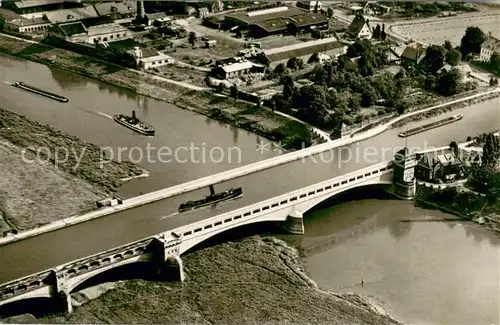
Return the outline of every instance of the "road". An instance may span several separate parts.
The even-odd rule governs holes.
[[[218,191],[237,186],[243,187],[244,196],[240,199],[199,210],[180,214],[175,213],[178,207],[183,202],[199,198],[207,194],[209,189],[200,189],[139,207],[24,240],[0,247],[0,264],[10,266],[0,269],[0,282],[5,282],[70,261],[186,224],[197,221],[248,205],[300,188],[362,168],[393,157],[394,152],[405,144],[405,140],[396,136],[406,128],[395,128],[376,137],[322,154],[270,168],[215,185]],[[500,128],[500,107],[497,99],[455,110],[446,115],[461,114],[465,116],[461,121],[408,138],[407,145],[415,150],[448,145],[452,141],[459,141],[470,135],[496,130]],[[427,120],[409,124],[408,128],[428,123]],[[442,115],[434,118],[430,121],[442,119]]]

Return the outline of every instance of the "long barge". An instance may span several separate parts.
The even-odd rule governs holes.
[[[14,83],[15,87],[23,89],[52,99],[62,102],[66,102],[70,101],[66,98],[57,94],[52,93],[44,90],[18,81],[18,82]]]
[[[243,195],[241,187],[237,188],[232,188],[226,191],[218,193],[215,193],[213,186],[214,185],[210,185],[210,192],[211,194],[207,196],[202,199],[193,201],[189,201],[180,205],[178,211],[183,212],[216,203],[226,200],[239,198]]]
[[[434,122],[418,127],[402,132],[397,135],[400,137],[407,137],[420,133],[424,132],[428,130],[432,129],[445,125],[456,122],[462,119],[464,117],[463,116],[459,114]]]

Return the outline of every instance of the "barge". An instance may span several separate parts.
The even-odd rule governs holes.
[[[141,121],[136,117],[135,112],[136,111],[132,111],[132,116],[128,116],[121,114],[115,115],[113,116],[113,120],[122,125],[132,130],[144,135],[153,136],[155,133],[155,129],[150,125],[146,123]]]
[[[68,99],[64,97],[44,90],[33,86],[28,85],[22,82],[17,81],[19,82],[14,83],[14,86],[18,88],[26,90],[49,98],[62,102],[66,102],[70,101]]]
[[[232,188],[226,191],[218,193],[215,193],[213,185],[210,185],[210,194],[202,199],[193,201],[189,201],[180,205],[178,211],[182,212],[198,208],[226,200],[239,198],[243,195],[241,187],[237,188]]]
[[[459,114],[431,123],[402,132],[397,135],[400,137],[407,137],[432,129],[458,121],[462,119],[464,117],[463,116]]]

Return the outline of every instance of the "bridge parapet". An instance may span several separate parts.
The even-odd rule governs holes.
[[[6,283],[0,286],[0,301],[38,289],[48,284],[50,276],[55,271],[51,270],[43,271],[29,276]]]

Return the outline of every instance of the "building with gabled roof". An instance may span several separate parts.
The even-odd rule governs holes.
[[[135,47],[135,50],[126,51],[131,54],[132,54],[136,61],[137,67],[147,70],[171,64],[172,64],[176,61],[172,57],[165,54],[161,53],[154,49],[149,47],[143,48]]]
[[[285,64],[290,58],[294,57],[302,59],[306,63],[312,55],[321,53],[333,57],[338,57],[338,56],[346,53],[347,47],[343,44],[337,41],[335,37],[327,38],[281,47],[265,50],[256,57],[261,63],[272,69],[281,63]]]
[[[371,39],[373,35],[372,30],[369,24],[369,20],[365,18],[362,14],[357,14],[349,26],[346,31],[346,34],[352,38],[360,38]]]
[[[486,39],[481,45],[480,60],[483,61],[489,61],[492,54],[496,52],[496,53],[500,54],[500,40],[496,38],[489,35]]]
[[[415,45],[409,45],[406,47],[401,55],[401,64],[405,66],[407,66],[414,65],[414,66],[419,64],[425,56],[425,49],[419,44]]]
[[[323,8],[323,3],[320,1],[298,1],[296,4],[297,7],[305,9],[312,12],[313,11],[321,11]]]
[[[45,14],[48,20],[53,24],[65,23],[84,20],[84,19],[95,18],[99,17],[99,16],[94,6],[85,6],[87,7],[69,9],[65,9],[47,12]]]
[[[123,1],[119,2],[106,2],[98,3],[93,5],[95,9],[99,16],[103,17],[104,16],[108,16],[115,20],[123,19],[127,18],[131,18],[135,16],[137,11],[137,6],[135,1],[129,1],[125,2]]]

